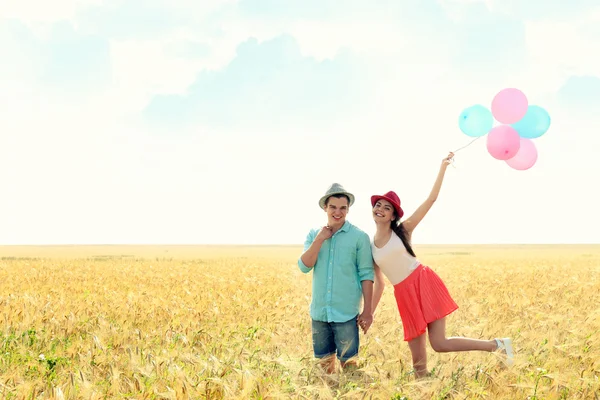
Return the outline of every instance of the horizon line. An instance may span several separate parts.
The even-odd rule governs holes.
[[[67,243],[57,244],[47,243],[45,244],[0,244],[0,248],[5,247],[61,247],[92,246],[96,247],[105,246],[205,246],[222,247],[226,246],[249,247],[291,247],[303,246],[303,243]],[[553,242],[527,243],[491,243],[414,243],[413,246],[541,246],[564,245],[572,245],[576,246],[589,245],[600,245],[600,242],[588,242],[566,243]]]

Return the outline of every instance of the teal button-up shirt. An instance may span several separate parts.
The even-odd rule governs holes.
[[[362,281],[368,280],[374,281],[374,274],[372,254],[369,235],[347,221],[331,238],[324,241],[318,255],[317,261],[313,268],[307,267],[299,257],[298,264],[301,271],[305,273],[313,271],[312,294],[310,313],[312,319],[325,322],[346,322],[358,315],[362,296]],[[308,250],[321,228],[310,231],[304,244],[304,251]]]

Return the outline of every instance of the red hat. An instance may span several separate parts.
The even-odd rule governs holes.
[[[390,191],[383,195],[375,195],[371,196],[371,203],[373,207],[379,199],[384,199],[391,203],[394,207],[399,220],[404,214],[404,212],[400,205],[401,203],[399,198],[394,191]]]

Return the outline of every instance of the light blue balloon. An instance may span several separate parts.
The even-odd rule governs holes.
[[[486,134],[492,129],[494,120],[493,121],[493,116],[490,110],[484,106],[480,105],[474,105],[462,111],[459,117],[459,126],[462,132],[466,134],[467,136],[476,137],[482,136]]]
[[[548,113],[544,108],[534,105],[530,105],[525,116],[519,121],[513,124],[512,127],[518,132],[521,137],[531,139],[541,137],[549,128],[551,123],[551,119]]]

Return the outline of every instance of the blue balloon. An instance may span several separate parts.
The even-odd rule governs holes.
[[[479,137],[485,135],[492,129],[494,121],[492,113],[489,109],[481,105],[474,105],[462,111],[459,117],[459,126],[462,132],[471,137]]]
[[[531,139],[540,137],[549,129],[551,122],[550,116],[546,110],[541,107],[534,105],[530,105],[525,116],[519,121],[513,124],[512,127],[518,132],[521,137]]]

